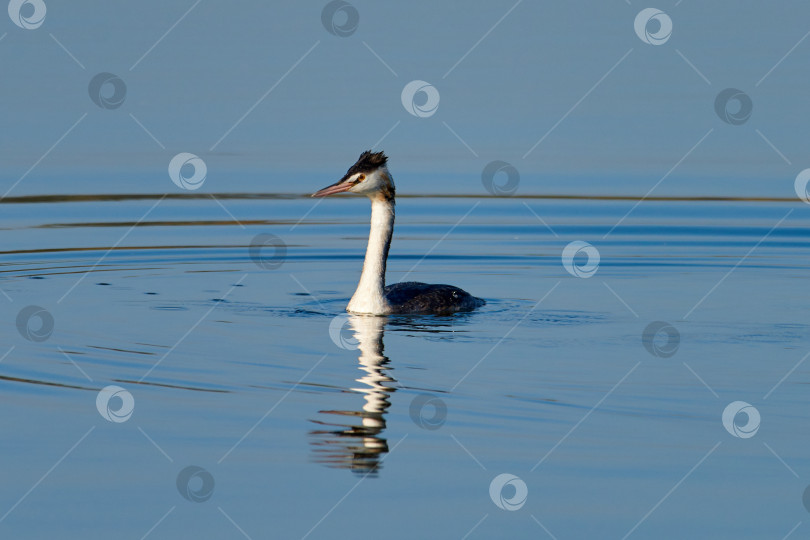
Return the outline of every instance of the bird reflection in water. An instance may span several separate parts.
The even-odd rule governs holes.
[[[348,320],[359,350],[359,368],[364,374],[356,380],[362,385],[351,390],[362,394],[365,401],[360,411],[324,410],[319,414],[332,415],[332,421],[312,420],[322,428],[310,432],[315,461],[336,468],[345,468],[360,474],[376,474],[381,466],[380,459],[388,450],[387,440],[379,435],[386,429],[385,415],[391,404],[388,398],[395,390],[396,380],[387,375],[389,359],[383,355],[383,333],[387,318],[378,316],[349,315]]]

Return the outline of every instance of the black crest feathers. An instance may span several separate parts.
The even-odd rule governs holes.
[[[384,152],[373,153],[369,150],[362,153],[355,164],[347,171],[347,177],[359,173],[368,173],[386,165],[388,159]]]

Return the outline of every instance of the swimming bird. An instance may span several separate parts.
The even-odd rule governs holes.
[[[395,218],[395,186],[387,165],[388,157],[382,152],[365,151],[339,181],[314,193],[312,197],[322,197],[347,192],[368,196],[371,202],[371,221],[369,239],[362,272],[358,286],[346,309],[353,313],[381,315],[388,314],[447,314],[462,311],[470,311],[485,304],[484,300],[475,297],[460,288],[449,285],[414,282],[403,282],[385,286],[386,263],[392,238]]]

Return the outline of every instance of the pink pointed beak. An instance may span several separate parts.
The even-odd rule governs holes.
[[[322,189],[311,195],[313,197],[323,197],[339,193],[345,192],[352,188],[354,184],[346,181],[345,177],[334,184],[333,184]]]

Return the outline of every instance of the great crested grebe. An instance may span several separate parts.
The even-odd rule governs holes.
[[[395,217],[395,187],[387,166],[387,158],[383,152],[373,153],[365,150],[356,162],[339,181],[313,194],[312,197],[322,197],[344,192],[366,195],[371,201],[372,210],[369,240],[359,284],[346,309],[352,313],[383,315],[388,314],[414,314],[418,313],[445,314],[472,310],[485,304],[484,300],[475,297],[457,287],[441,284],[428,284],[417,282],[404,282],[385,286],[386,263],[391,242]]]

